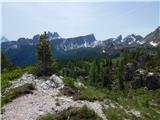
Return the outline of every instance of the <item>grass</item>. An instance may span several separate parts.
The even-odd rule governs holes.
[[[93,120],[94,117],[94,120],[102,120],[94,111],[90,109],[86,106],[82,106],[84,107],[71,107],[65,110],[58,114],[59,115],[54,116],[50,114],[45,115],[38,118],[37,120]]]
[[[91,101],[100,100],[101,101],[107,97],[107,94],[106,96],[107,90],[106,93],[105,92],[106,89],[101,89],[93,86],[87,85],[87,87],[86,88],[82,88],[80,89],[78,95],[74,98],[77,100],[86,100]]]
[[[34,89],[34,88],[33,84],[29,83],[27,83],[22,86],[11,89],[1,97],[1,104],[2,106],[8,103],[9,102],[10,102],[17,97],[24,94],[29,93],[30,93],[30,91]]]
[[[86,83],[85,86],[87,87],[77,88],[74,86],[74,82],[76,82],[76,80],[72,78],[68,77],[64,77],[64,79],[63,79],[65,84],[68,86],[66,89],[62,90],[62,93],[63,95],[74,96],[74,99],[77,100],[87,100],[89,101],[102,100],[107,97],[106,92],[107,94],[107,89],[103,88],[104,89],[100,88],[97,87],[93,86],[92,86]]]
[[[141,112],[141,119],[148,120],[156,120],[160,118],[160,113],[157,112],[160,112],[160,96],[159,98],[160,94],[160,89],[153,91],[146,91],[143,89],[138,89],[136,90],[132,90],[131,95],[128,97],[123,97],[119,98],[117,102],[123,106],[124,108],[129,109],[133,109],[137,110]]]
[[[87,84],[85,84],[86,88],[75,88],[74,85],[74,81],[76,80],[69,78],[68,78],[63,81],[71,88],[71,89],[69,89],[65,90],[65,95],[72,95],[75,100],[84,100],[93,101],[97,100],[102,101],[105,99],[109,99],[113,102],[115,102],[121,105],[127,110],[133,109],[138,111],[141,112],[141,118],[138,119],[143,120],[156,120],[160,118],[160,89],[159,89],[152,91],[144,90],[144,88],[139,89],[135,90],[133,89],[129,89],[129,88],[122,91],[118,90],[109,90],[105,88],[101,87],[102,88]],[[122,114],[121,115],[125,117],[127,116],[123,114]],[[120,111],[124,112],[123,110]],[[133,114],[132,118],[134,116]],[[72,89],[73,88],[73,91]],[[77,94],[74,94],[75,93]]]
[[[1,73],[1,91],[3,92],[5,89],[6,88],[10,86],[11,85],[11,81],[12,81],[20,77],[23,73],[27,72],[32,73],[34,73],[34,66],[28,66],[26,67],[19,68],[21,67],[19,67],[14,70],[6,71]]]
[[[119,120],[130,119],[131,120],[131,116],[128,115],[123,109],[119,108],[114,108],[110,107],[108,108],[103,110],[105,115],[106,115],[107,119],[110,120]]]
[[[74,86],[74,82],[77,82],[75,81],[77,80],[70,77],[64,77],[63,80],[65,84],[66,85],[72,88],[73,89],[77,90],[78,89]]]
[[[51,114],[49,113],[43,116],[39,116],[41,117],[37,118],[37,120],[55,120],[54,116]]]

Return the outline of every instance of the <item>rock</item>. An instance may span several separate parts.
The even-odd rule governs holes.
[[[136,116],[137,117],[141,117],[141,113],[140,112],[133,109],[132,109],[128,112]]]
[[[126,65],[128,70],[133,71],[136,69],[136,64],[134,63],[127,63],[127,65]]]
[[[156,75],[154,73],[150,72],[149,72],[146,77],[145,82],[145,86],[150,90],[154,90],[160,88],[160,81]]]
[[[3,94],[7,92],[9,90],[17,87],[22,86],[27,83],[33,83],[34,84],[35,83],[34,79],[35,81],[35,76],[31,74],[25,73],[20,77],[20,78],[16,80],[11,82],[11,86],[8,88],[7,88],[3,91],[2,92]]]
[[[136,89],[139,88],[144,87],[143,76],[141,75],[134,77],[133,81],[131,81],[132,88]]]
[[[133,74],[134,76],[133,72],[134,73],[137,67],[137,64],[135,63],[127,63],[126,68],[124,74],[125,80],[128,81],[132,80],[133,78]]]
[[[131,82],[132,88],[136,89],[139,88],[144,87],[150,90],[154,90],[160,88],[160,81],[158,77],[157,78],[157,74],[156,76],[153,72],[149,72],[146,76],[146,72],[142,69],[140,69],[136,71],[135,78],[134,76]]]
[[[49,88],[49,87],[44,81],[41,85],[41,86],[44,90],[48,90]]]
[[[56,88],[57,87],[55,83],[53,81],[49,80],[48,79],[45,83],[50,87]]]
[[[85,87],[83,83],[79,82],[74,82],[74,86],[77,88]]]
[[[131,82],[132,88],[136,89],[139,88],[144,87],[144,82],[145,70],[141,69],[138,69],[135,74],[135,78],[134,76]]]
[[[55,83],[57,87],[61,87],[63,84],[63,80],[59,77],[57,75],[53,74],[49,79]]]

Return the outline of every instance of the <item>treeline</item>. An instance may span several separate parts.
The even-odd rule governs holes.
[[[133,71],[128,71],[127,64],[129,63],[133,63],[138,69],[141,68],[151,72],[152,71],[160,70],[160,50],[159,48],[155,48],[149,49],[150,48],[145,49],[139,48],[140,49],[134,48],[127,48],[122,51],[122,53],[119,57],[113,58],[106,57],[93,59],[94,58],[88,59],[81,59],[62,61],[60,63],[60,67],[62,70],[61,72],[63,76],[68,76],[72,77],[76,79],[80,77],[87,82],[91,84],[109,88],[109,89],[113,89],[114,86],[118,89],[122,89],[121,90],[125,88],[125,84],[128,79],[126,76],[126,72],[128,74],[134,74]]]

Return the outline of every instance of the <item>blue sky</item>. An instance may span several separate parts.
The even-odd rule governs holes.
[[[125,36],[132,33],[139,34],[143,36],[149,33],[155,29],[160,25],[160,11],[159,9],[160,5],[158,1],[142,2],[123,2],[119,2],[114,2],[56,2],[20,2],[22,3],[16,2],[4,2],[2,5],[2,35],[6,36],[9,40],[16,40],[20,37],[24,37],[31,38],[36,34],[45,31],[58,32],[61,36],[65,38],[83,35],[94,33],[97,40],[104,40],[111,37],[115,37],[121,34]]]

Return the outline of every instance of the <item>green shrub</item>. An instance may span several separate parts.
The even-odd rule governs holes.
[[[41,116],[36,120],[94,120],[92,119],[97,120],[102,120],[94,111],[90,109],[85,105],[82,107],[71,107],[63,111],[57,115],[53,115],[49,113],[43,116]]]
[[[74,97],[76,98],[73,99],[78,100],[86,100],[90,101],[101,100],[105,99],[107,97],[106,93],[107,93],[106,89],[102,89],[94,87],[95,86],[89,86],[89,85],[85,88],[81,88],[79,91],[78,95]]]
[[[1,100],[1,104],[2,106],[7,103],[10,102],[17,97],[23,94],[30,93],[30,91],[34,89],[34,88],[33,84],[29,83],[28,83],[26,84],[25,84],[22,86],[11,89],[6,93],[2,96]]]
[[[53,115],[49,113],[43,116],[38,117],[37,120],[55,120]]]
[[[67,120],[69,117],[70,119],[69,120],[93,120],[94,117],[94,120],[102,120],[94,111],[90,109],[86,106],[84,106],[80,108],[68,108],[68,109],[63,111],[63,112],[58,115],[56,119],[59,120]]]
[[[103,110],[108,120],[119,120],[130,119],[130,117],[123,109],[119,108],[114,108],[110,107],[108,108]]]
[[[69,77],[64,77],[63,80],[66,85],[69,86],[74,89],[78,89],[74,86],[74,82],[75,82],[77,81],[73,78]]]

